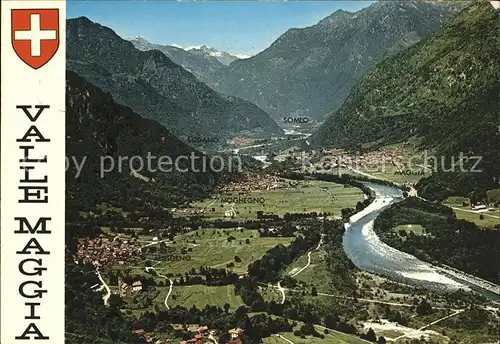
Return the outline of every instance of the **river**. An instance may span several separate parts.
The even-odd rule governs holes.
[[[366,183],[376,194],[375,200],[362,211],[352,216],[349,223],[345,224],[346,231],[343,240],[343,246],[347,255],[358,268],[388,277],[393,280],[436,291],[451,291],[460,289],[473,290],[492,300],[500,301],[500,294],[488,290],[483,288],[484,284],[478,279],[464,277],[462,280],[459,274],[452,275],[442,269],[421,261],[413,256],[398,250],[382,242],[375,233],[373,227],[374,221],[379,214],[390,205],[403,200],[402,191],[396,188],[375,183]]]

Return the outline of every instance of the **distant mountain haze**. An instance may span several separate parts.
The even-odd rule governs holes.
[[[110,93],[116,102],[127,106],[144,117],[154,119],[180,137],[193,135],[204,136],[216,136],[222,139],[236,135],[242,131],[255,133],[262,136],[281,134],[282,130],[268,114],[253,104],[238,98],[220,94],[201,82],[191,73],[171,60],[166,54],[156,50],[142,51],[134,47],[132,43],[121,38],[111,29],[93,22],[84,17],[67,20],[67,67],[103,90]]]

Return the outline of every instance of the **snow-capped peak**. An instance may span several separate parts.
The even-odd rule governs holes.
[[[193,46],[183,47],[179,45],[175,44],[170,45],[189,51],[201,52],[202,53],[215,58],[225,65],[229,65],[233,60],[240,59],[249,58],[250,56],[245,54],[231,53],[224,51],[219,50],[215,48],[205,45]]]
[[[228,65],[232,62],[237,59],[245,59],[250,57],[250,55],[235,53],[231,53],[224,51],[219,50],[215,48],[206,45],[190,46],[184,46],[177,44],[173,43],[167,45],[190,52],[201,53],[207,56],[213,57],[223,64]],[[138,35],[133,38],[136,42],[135,44],[140,46],[144,49],[151,44],[151,43],[141,36]]]

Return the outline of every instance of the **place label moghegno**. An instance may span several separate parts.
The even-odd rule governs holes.
[[[64,344],[64,268],[65,238],[64,231],[65,163],[65,1],[1,1],[2,30],[1,37],[2,53],[1,80],[1,245],[1,344],[38,342]]]

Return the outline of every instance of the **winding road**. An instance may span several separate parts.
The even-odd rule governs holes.
[[[459,310],[455,310],[454,313],[448,315],[430,323],[416,330],[418,331],[422,331],[427,328],[440,322],[449,318],[457,315],[465,311],[465,309],[461,309]],[[395,342],[398,341],[398,340],[407,336],[409,334],[407,333],[404,334],[392,340]]]
[[[316,324],[318,325],[314,325],[324,330],[326,329],[327,330],[330,332],[332,332],[340,334],[346,336],[354,337],[358,340],[366,343],[373,344],[373,342],[370,342],[366,340],[353,335],[350,335],[340,331],[325,327],[325,326]]]
[[[170,308],[168,305],[168,300],[172,292],[173,288],[173,280],[166,276],[161,274],[157,273],[158,276],[165,279],[169,280],[170,283],[169,290],[164,301],[164,304],[167,310],[171,309]],[[146,270],[147,271],[150,269],[157,271],[156,270],[153,265],[152,267],[147,267]],[[156,265],[162,262],[158,262]]]
[[[363,302],[378,304],[411,308],[416,306],[414,304],[410,304],[394,302],[378,300],[362,298],[356,298],[347,296],[321,293],[316,293],[320,296],[332,297],[335,298],[344,299],[355,300]],[[261,283],[260,285],[279,289],[282,294],[284,299],[285,292],[291,292],[302,293],[304,290],[295,289],[291,289],[281,286],[280,281],[277,285],[267,284]],[[446,310],[450,308],[446,307],[433,307],[435,309]],[[492,311],[496,311],[497,308],[490,307]],[[454,311],[460,311],[457,309],[451,309]],[[283,300],[282,304],[285,301]]]
[[[277,289],[281,292],[282,296],[281,304],[285,304],[284,303],[286,299],[286,295],[285,291],[288,290],[288,289],[281,286],[281,281],[279,281],[276,286]]]
[[[323,234],[322,234],[318,245],[315,249],[308,252],[308,263],[298,271],[294,273],[291,277],[294,277],[298,275],[310,266],[311,262],[311,255],[312,253],[320,248],[323,242]],[[277,288],[280,292],[282,296],[281,304],[285,304],[284,303],[286,299],[286,295],[285,291],[289,290],[289,289],[282,287],[281,284],[281,279],[277,284],[276,286],[272,285],[269,285],[269,286]]]
[[[295,344],[294,342],[286,338],[279,334],[272,334],[275,336],[289,343],[290,344]]]
[[[96,268],[96,273],[99,279],[106,290],[107,294],[103,296],[104,305],[107,306],[109,305],[108,301],[111,295],[111,291],[109,287],[106,283],[102,277],[98,268]]]
[[[298,271],[294,273],[291,277],[294,277],[298,275],[310,266],[311,262],[311,255],[312,253],[320,248],[323,242],[323,234],[322,234],[318,245],[315,249],[308,252],[308,263]],[[276,286],[272,285],[267,285],[276,288],[279,290],[282,296],[281,304],[285,304],[284,303],[286,299],[286,295],[285,291],[290,290],[290,289],[282,287],[281,284],[281,279],[277,284]]]
[[[321,246],[323,243],[323,237],[324,235],[322,234],[318,245],[315,249],[308,252],[308,263],[303,267],[292,275],[291,276],[291,277],[295,277],[301,273],[310,266],[311,262],[311,254],[315,251],[319,250]]]
[[[159,275],[157,276],[163,277],[169,280],[170,283],[169,290],[165,299],[164,303],[166,308],[169,309],[171,308],[168,305],[168,300],[172,292],[173,288],[173,280],[165,276]]]
[[[164,242],[168,242],[168,239],[164,239],[166,240],[162,240],[150,242],[147,244],[141,247],[141,249],[155,245],[157,245]]]

